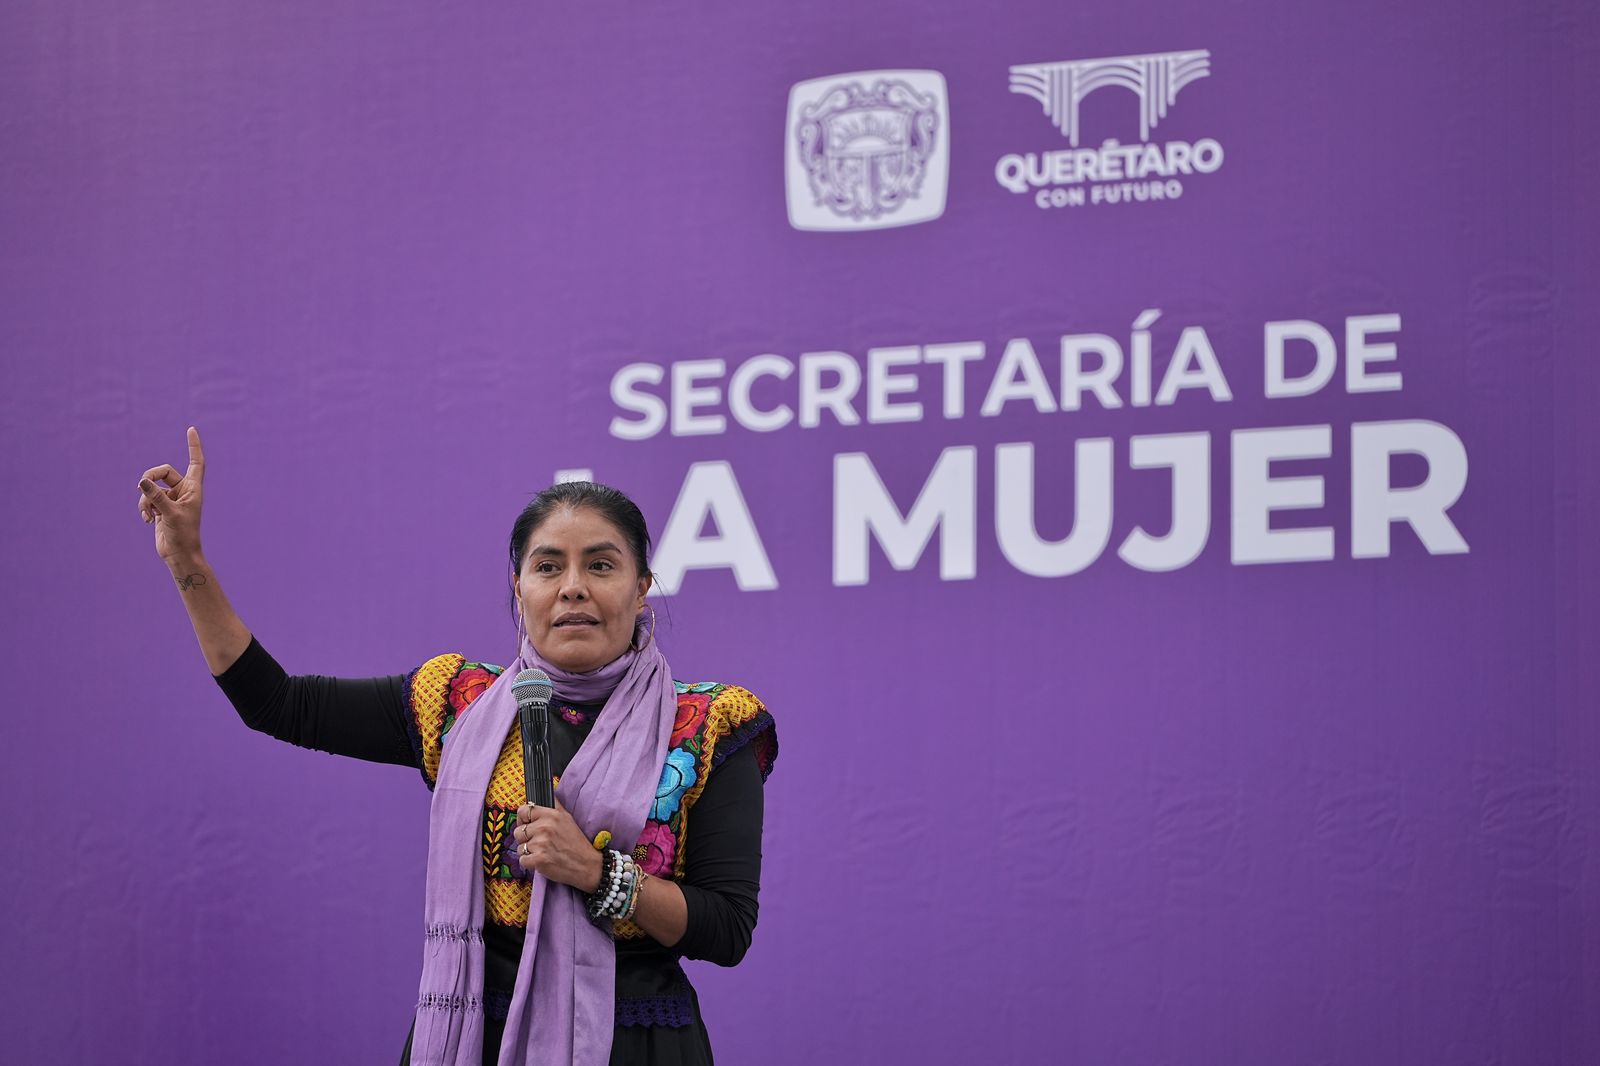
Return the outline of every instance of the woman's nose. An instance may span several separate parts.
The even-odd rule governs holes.
[[[587,599],[586,587],[584,583],[584,576],[581,571],[573,571],[569,570],[564,576],[560,593],[562,600]]]

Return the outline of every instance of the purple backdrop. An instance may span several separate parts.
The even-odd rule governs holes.
[[[294,673],[399,673],[445,649],[502,662],[513,650],[501,544],[519,505],[562,470],[587,469],[635,494],[659,535],[680,506],[682,564],[703,553],[667,604],[664,640],[679,677],[744,683],[768,700],[784,745],[769,791],[761,926],[738,970],[693,967],[718,1055],[727,1062],[1578,1063],[1600,1062],[1595,689],[1596,336],[1593,70],[1600,30],[1591,4],[1200,6],[920,3],[597,7],[155,3],[13,3],[0,18],[4,446],[14,503],[3,561],[14,694],[5,794],[4,1059],[26,1063],[392,1061],[414,1002],[428,793],[416,773],[298,750],[245,730],[210,681],[134,503],[138,471],[182,456],[184,426],[199,425],[209,454],[206,548],[247,623]],[[1183,446],[1210,478],[1185,482],[1185,520],[1206,537],[1159,571],[1117,557],[1136,527],[1159,539],[1173,523],[1170,469],[1134,469],[1138,450]],[[1267,322],[1318,323],[1337,362],[1313,394],[1268,396]],[[1062,336],[1109,336],[1128,369],[1062,412]],[[1182,361],[1191,387],[1138,404],[1136,319],[1148,308],[1153,393]],[[767,354],[742,413],[793,410],[790,424],[759,432],[734,410],[735,372]],[[844,426],[837,405],[801,419],[844,362],[864,372]],[[679,374],[679,430],[725,415],[720,433],[643,432]],[[955,416],[936,345],[972,342]],[[1034,506],[998,471],[1034,445]],[[1350,379],[1350,318],[1364,320],[1377,354]],[[928,541],[893,528],[928,484]],[[1295,340],[1286,374],[1316,381],[1313,341]]]

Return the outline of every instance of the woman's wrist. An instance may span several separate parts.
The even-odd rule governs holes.
[[[181,580],[191,575],[198,573],[203,575],[211,571],[202,551],[198,548],[178,552],[163,558],[174,578]]]
[[[589,867],[591,876],[587,876],[584,885],[578,887],[587,895],[591,895],[598,891],[605,869],[605,856],[601,850],[587,849],[591,857]]]

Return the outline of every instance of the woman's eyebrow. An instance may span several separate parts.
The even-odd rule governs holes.
[[[528,556],[549,556],[560,557],[565,554],[561,549],[552,545],[535,545],[529,549]],[[584,549],[582,554],[587,555],[597,554],[608,551],[615,552],[622,551],[615,543],[607,541],[592,545]]]

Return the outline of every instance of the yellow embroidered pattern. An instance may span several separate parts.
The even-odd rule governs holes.
[[[499,861],[493,870],[485,869],[486,919],[501,925],[526,925],[531,896],[531,881],[512,876],[512,864],[517,861],[510,833],[516,824],[516,808],[526,801],[525,777],[519,726],[514,719],[489,782],[486,798],[486,825],[503,820],[506,835],[495,850]],[[488,858],[488,843],[484,856]]]
[[[446,713],[451,709],[447,697],[450,683],[466,661],[460,654],[443,654],[430,659],[418,669],[411,682],[411,699],[422,750],[423,772],[430,783],[436,782],[440,757],[440,748]]]

